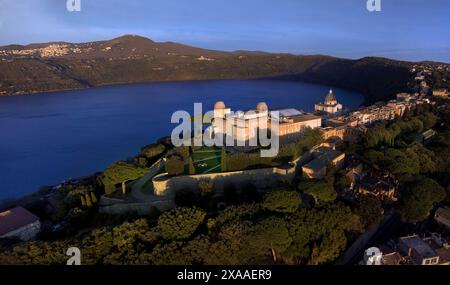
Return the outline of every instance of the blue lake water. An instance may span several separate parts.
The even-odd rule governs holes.
[[[193,102],[202,102],[205,109],[211,109],[216,101],[221,100],[234,110],[242,110],[254,108],[258,102],[265,101],[270,108],[292,107],[312,112],[315,102],[323,100],[328,91],[328,86],[285,81],[256,80],[254,81],[199,81],[121,85],[103,87],[81,90],[11,97],[0,97],[0,199],[19,197],[33,192],[43,185],[54,185],[68,178],[73,178],[91,174],[105,169],[110,163],[138,154],[139,148],[169,134],[174,126],[170,122],[171,114],[177,110],[186,110],[193,114]],[[340,89],[333,89],[337,99],[346,107],[355,108],[363,102],[363,96],[357,93]]]

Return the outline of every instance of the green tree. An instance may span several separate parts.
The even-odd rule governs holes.
[[[125,162],[116,162],[107,168],[100,177],[100,180],[103,184],[105,188],[105,192],[108,194],[114,192],[116,189],[116,184],[122,183],[124,181],[134,180],[143,176],[148,173],[148,169],[139,167]]]
[[[227,171],[226,158],[226,152],[225,147],[222,147],[221,150],[221,170],[222,172],[226,172]]]
[[[399,212],[405,220],[412,222],[416,222],[424,220],[429,214],[432,209],[434,204],[442,201],[445,199],[446,195],[445,189],[432,179],[423,177],[415,181],[408,184],[402,194],[402,198],[400,202]]]
[[[190,237],[204,221],[206,214],[203,210],[194,207],[192,208],[182,208],[176,208],[170,211],[163,213],[158,219],[158,227],[161,234],[165,239],[174,240],[182,240]]]
[[[341,170],[337,172],[337,176],[335,181],[334,183],[335,189],[345,189],[350,187],[352,183],[352,181],[350,177],[345,174],[347,173],[343,170]]]
[[[140,154],[150,160],[153,159],[154,159],[160,156],[166,151],[166,147],[164,145],[157,143],[159,144],[153,144],[145,146],[142,148],[141,149]]]
[[[290,237],[287,225],[284,219],[275,217],[269,217],[259,222],[251,229],[251,233],[248,238],[247,250],[248,250],[254,254],[263,256],[270,253],[271,257],[275,263],[277,261],[277,257],[285,251],[290,245],[293,239]]]
[[[355,213],[360,217],[360,220],[364,228],[368,229],[374,226],[379,223],[382,217],[383,211],[382,204],[380,200],[376,197],[367,195],[363,195],[359,200]]]
[[[196,172],[192,158],[193,157],[189,157],[188,161],[189,173],[191,175],[197,174],[196,173]]]
[[[310,195],[314,198],[315,202],[319,204],[324,203],[333,202],[337,198],[337,194],[334,188],[332,181],[316,180],[309,181],[301,181],[298,186],[298,189],[304,193]]]
[[[67,215],[67,218],[70,223],[72,227],[80,228],[84,226],[89,222],[89,218],[88,211],[82,209],[78,207],[77,207],[70,209]]]
[[[185,169],[185,163],[182,156],[178,154],[173,154],[166,158],[167,159],[165,164],[167,173],[172,176],[175,176],[183,174]]]
[[[92,206],[92,202],[90,197],[88,193],[85,194],[86,206],[87,208],[91,208]]]
[[[291,191],[282,189],[276,189],[272,190],[265,195],[263,199],[262,206],[265,209],[269,211],[283,213],[291,213],[296,211],[299,207],[301,203],[301,198],[299,194],[295,191]]]
[[[85,196],[80,196],[81,202],[82,207],[86,207],[87,206],[86,201],[84,197]]]
[[[344,251],[347,243],[347,240],[344,231],[340,230],[333,230],[327,234],[325,234],[323,240],[319,243],[314,244],[309,264],[313,265],[326,264],[331,262],[338,258],[340,254]]]
[[[349,208],[340,203],[334,203],[332,204],[327,204],[322,207],[308,208],[301,209],[288,217],[288,225],[289,233],[292,238],[292,243],[285,254],[286,258],[294,264],[302,264],[309,263],[314,264],[327,263],[333,260],[346,248],[342,246],[342,239],[338,245],[334,248],[330,246],[330,240],[327,240],[331,234],[337,240],[345,238],[345,232],[361,232],[358,216],[352,213]]]
[[[96,196],[94,192],[90,192],[91,200],[93,204],[96,204],[98,202]]]

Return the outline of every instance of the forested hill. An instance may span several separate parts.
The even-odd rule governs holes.
[[[299,55],[246,51],[226,52],[202,49],[170,42],[159,43],[143,37],[127,35],[112,40],[74,44],[61,42],[40,44],[33,44],[25,46],[15,45],[0,47],[0,95],[14,95],[48,91],[83,88],[112,84],[163,81],[190,80],[279,78],[301,80],[346,88],[361,92],[365,95],[367,103],[388,98],[397,92],[406,90],[408,81],[413,77],[410,71],[411,63],[378,58],[365,58],[358,60],[351,60],[319,55]]]
[[[323,84],[357,91],[363,94],[367,103],[373,103],[378,101],[391,99],[397,93],[410,91],[410,83],[415,75],[409,71],[413,63],[392,60],[384,58],[367,57],[358,60],[338,59],[338,58],[319,64],[293,75],[285,77],[291,79]]]

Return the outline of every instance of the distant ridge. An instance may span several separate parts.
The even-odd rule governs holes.
[[[357,60],[343,59],[321,55],[297,55],[282,53],[270,53],[258,51],[237,51],[231,52],[203,49],[172,42],[156,42],[144,37],[135,35],[125,35],[111,40],[82,43],[73,43],[57,42],[25,45],[12,45],[0,47],[0,74],[0,95],[15,95],[50,91],[85,88],[110,84],[186,80],[235,79],[248,79],[273,78],[287,80],[300,80],[345,88],[363,93],[367,102],[389,99],[395,93],[407,90],[412,75],[410,71],[413,63],[382,58],[368,57]]]

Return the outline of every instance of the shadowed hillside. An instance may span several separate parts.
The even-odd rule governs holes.
[[[0,48],[0,95],[13,95],[49,91],[83,88],[104,85],[124,83],[187,80],[275,78],[289,80],[300,80],[346,88],[364,93],[367,103],[388,98],[397,92],[406,90],[411,76],[409,71],[411,63],[397,61],[380,58],[365,58],[358,60],[351,60],[319,55],[309,56],[246,51],[226,52],[202,49],[170,42],[158,43],[144,37],[127,35],[111,40],[76,44],[63,42],[42,44],[33,44],[25,46],[13,45]]]

